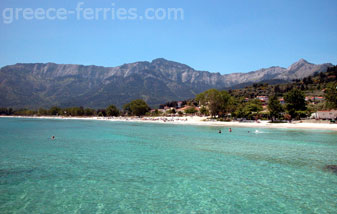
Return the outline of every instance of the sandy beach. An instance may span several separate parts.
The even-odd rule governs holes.
[[[191,125],[211,126],[228,127],[236,127],[259,128],[270,128],[293,129],[307,129],[328,130],[337,131],[337,124],[329,124],[328,121],[319,121],[315,122],[303,120],[304,121],[294,121],[291,123],[271,123],[268,121],[263,120],[258,122],[237,122],[239,121],[223,122],[210,120],[206,117],[195,116],[177,117],[144,117],[140,118],[134,117],[72,117],[50,116],[0,116],[0,118],[23,118],[46,119],[51,119],[74,120],[91,120],[119,122],[140,122],[153,123],[168,124]]]

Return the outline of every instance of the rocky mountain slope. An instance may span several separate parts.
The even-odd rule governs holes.
[[[21,63],[4,67],[0,69],[0,107],[28,108],[49,107],[55,105],[64,107],[77,106],[81,106],[97,108],[104,108],[110,104],[114,104],[120,107],[124,104],[132,100],[140,98],[143,99],[153,106],[173,100],[180,100],[192,98],[196,94],[201,92],[210,88],[227,88],[244,83],[278,79],[283,80],[289,80],[297,78],[302,78],[311,75],[315,72],[325,72],[332,64],[328,63],[320,65],[312,64],[302,59],[292,65],[288,68],[276,67],[272,67],[246,73],[235,73],[222,75],[218,73],[212,73],[205,71],[198,71],[186,65],[160,58],[156,59],[151,62],[137,62],[115,67],[109,67],[74,65],[48,63],[44,64],[40,63],[23,64]]]

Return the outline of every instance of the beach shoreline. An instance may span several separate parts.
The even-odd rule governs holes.
[[[227,122],[213,121],[207,120],[207,117],[194,116],[180,117],[144,117],[140,118],[134,117],[73,117],[51,116],[0,116],[0,118],[16,118],[39,119],[49,119],[72,120],[91,120],[100,121],[123,122],[131,122],[154,123],[164,124],[183,125],[194,125],[205,126],[228,127],[234,127],[257,128],[267,128],[290,129],[301,129],[326,130],[337,131],[337,124],[321,123],[315,123],[303,121],[297,121],[290,123],[269,123],[269,121],[249,122],[241,122],[235,121]]]

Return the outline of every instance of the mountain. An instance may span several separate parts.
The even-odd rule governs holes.
[[[132,100],[142,98],[152,106],[174,100],[181,100],[188,99],[205,90],[212,88],[228,88],[240,84],[258,82],[276,79],[286,81],[297,78],[302,78],[311,75],[315,72],[325,72],[332,64],[328,63],[320,65],[312,64],[302,59],[292,65],[288,68],[276,67],[272,67],[246,73],[237,73],[221,75],[220,73],[212,73],[205,71],[198,71],[186,65],[161,58],[148,62],[144,61],[127,64],[115,67],[110,67],[75,65],[48,63],[44,64],[40,63],[18,64],[6,66],[0,69],[0,107],[28,108],[49,107],[55,105],[63,107],[80,106],[99,108],[104,108],[110,104],[114,104],[120,107],[124,104]]]

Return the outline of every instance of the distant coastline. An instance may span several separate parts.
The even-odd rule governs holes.
[[[174,117],[116,117],[73,117],[51,116],[0,116],[0,118],[20,118],[43,119],[48,119],[71,120],[91,120],[100,121],[123,122],[132,122],[155,123],[165,124],[188,125],[210,126],[227,127],[234,127],[257,128],[268,128],[291,129],[301,129],[324,130],[337,131],[337,124],[330,124],[326,122],[316,122],[303,120],[301,121],[295,121],[291,123],[268,123],[271,121],[264,120],[257,122],[240,122],[236,121],[226,122],[214,121],[210,120],[206,117],[196,116]]]

